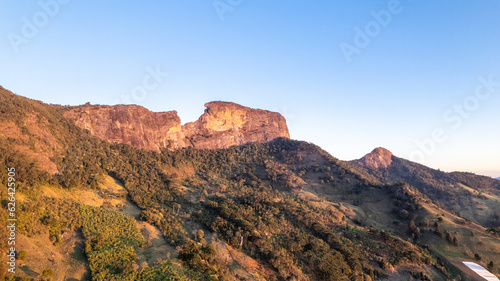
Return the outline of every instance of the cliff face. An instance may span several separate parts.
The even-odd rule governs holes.
[[[158,113],[150,111],[140,106],[134,105],[100,106],[85,105],[73,108],[65,112],[64,116],[75,121],[76,125],[91,132],[95,136],[108,141],[130,144],[139,148],[158,151],[162,148],[177,149],[190,146],[201,149],[209,149],[224,148],[234,145],[239,145],[251,142],[267,142],[280,137],[290,138],[285,119],[278,113],[245,107],[234,103],[226,102],[211,102],[205,104],[206,109],[203,115],[196,121],[181,126],[181,121],[176,111],[162,112]]]

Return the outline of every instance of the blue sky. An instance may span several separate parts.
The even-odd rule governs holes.
[[[233,101],[247,106],[277,111],[287,118],[292,138],[312,142],[319,145],[336,157],[345,160],[357,159],[379,145],[390,150],[396,155],[447,171],[468,171],[500,177],[500,48],[500,0],[472,1],[369,1],[219,0],[109,1],[48,0],[34,1],[0,0],[0,85],[18,94],[50,103],[74,105],[90,102],[96,104],[136,103],[154,111],[177,110],[183,122],[194,121],[202,114],[205,102],[216,100]]]

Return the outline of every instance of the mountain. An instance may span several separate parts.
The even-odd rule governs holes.
[[[364,166],[376,169],[379,168],[387,168],[392,162],[392,154],[389,150],[380,147],[375,149],[370,153],[366,155],[358,161]]]
[[[64,113],[65,118],[74,120],[76,125],[83,129],[89,130],[91,134],[108,141],[130,144],[137,148],[158,151],[163,148],[176,149],[187,147],[194,147],[200,149],[207,149],[226,148],[233,145],[240,145],[251,142],[267,142],[280,137],[289,138],[288,130],[285,119],[278,113],[245,107],[234,103],[226,102],[210,102],[205,104],[206,110],[198,120],[181,126],[181,121],[176,111],[155,113],[136,105],[98,106],[87,105],[74,107]]]
[[[488,227],[496,227],[500,221],[496,222],[496,212],[500,210],[496,204],[496,200],[493,200],[485,194],[489,194],[495,198],[500,197],[500,182],[489,177],[476,175],[471,173],[456,172],[448,173],[432,169],[423,165],[400,158],[393,155],[387,150],[376,149],[360,160],[348,162],[348,165],[357,173],[368,180],[378,184],[394,184],[400,182],[405,182],[415,187],[422,193],[449,209],[467,219]],[[379,155],[386,155],[384,158]],[[371,162],[364,159],[371,159]]]
[[[9,252],[7,225],[9,198],[15,196],[17,277],[61,280],[336,280],[479,280],[461,261],[472,261],[495,272],[500,256],[500,218],[498,181],[467,173],[444,173],[395,156],[386,149],[378,148],[357,161],[341,161],[314,144],[289,139],[286,123],[279,114],[223,102],[208,103],[205,113],[196,121],[182,126],[176,112],[154,113],[142,107],[130,105],[106,106],[86,105],[75,107],[52,105],[22,97],[0,88],[0,169],[16,168],[14,174],[0,173],[0,198],[4,198],[0,212],[0,251]],[[7,272],[7,256],[3,255],[0,265],[0,275]],[[15,194],[7,189],[12,177],[16,184]]]

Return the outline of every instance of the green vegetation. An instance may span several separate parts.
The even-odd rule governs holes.
[[[26,251],[20,251],[18,254],[18,259],[23,261],[25,260],[27,255]]]
[[[186,270],[174,265],[170,262],[166,261],[152,268],[146,268],[141,270],[135,271],[126,276],[123,280],[152,281],[160,280],[171,281],[179,281],[196,280],[200,278],[194,273],[186,271]]]
[[[120,213],[102,208],[93,207],[82,205],[80,208],[83,224],[82,228],[85,239],[85,250],[87,254],[89,262],[93,280],[204,280],[204,275],[175,266],[169,261],[162,262],[153,267],[134,271],[133,266],[136,262],[137,257],[135,251],[139,247],[145,246],[146,241],[138,229],[134,218]]]
[[[78,208],[79,205],[71,200],[67,200],[44,197],[35,196],[26,199],[26,201],[20,203],[16,213],[18,221],[18,228],[19,232],[28,236],[38,235],[47,232],[49,233],[51,242],[55,245],[62,243],[62,232],[68,230],[75,230],[81,228],[81,217]]]
[[[145,245],[145,240],[137,228],[135,221],[132,217],[102,208],[98,208],[86,206],[81,206],[80,209],[83,223],[82,228],[86,241],[85,250],[87,254],[92,274],[94,280],[117,280],[122,278],[121,275],[126,275],[133,271],[133,265],[136,260],[135,248]]]
[[[53,277],[54,273],[53,269],[49,268],[49,269],[44,270],[42,274],[42,276],[46,278],[50,278]]]
[[[500,216],[493,211],[486,221],[477,220],[490,229],[484,233],[479,231],[446,207],[476,200],[488,200],[484,194],[497,194],[500,187],[481,177],[460,173],[447,174],[397,159],[388,171],[369,170],[354,163],[342,162],[313,144],[283,139],[264,144],[253,143],[216,150],[200,150],[189,148],[158,153],[136,149],[128,145],[104,142],[77,127],[63,117],[64,107],[48,105],[9,94],[0,88],[0,123],[14,123],[21,133],[16,137],[0,137],[0,167],[15,166],[18,172],[19,190],[25,197],[17,205],[18,231],[25,236],[47,235],[57,248],[62,244],[64,231],[82,230],[85,241],[85,251],[93,280],[233,280],[237,277],[232,267],[220,261],[217,245],[228,245],[268,270],[264,278],[278,280],[375,280],[393,274],[392,269],[412,267],[404,272],[413,278],[443,280],[464,277],[446,258],[448,254],[462,257],[461,248],[467,249],[472,260],[479,241],[498,243]],[[103,207],[97,208],[65,200],[41,196],[41,185],[70,192],[80,188],[98,189],[104,175],[109,175],[122,182],[131,199],[141,210],[139,218],[156,226],[169,244],[178,250],[178,260],[163,257],[162,261],[150,266],[138,266],[136,250],[147,245],[134,218]],[[0,173],[1,198],[0,229],[0,249],[5,250],[6,193],[7,178],[5,173]],[[498,253],[482,253],[476,257],[484,266],[495,270]],[[57,167],[57,174],[51,175],[43,169],[48,165],[31,156],[42,152],[50,154],[49,161]],[[47,131],[36,135],[33,126],[27,126],[25,121],[29,112],[36,112],[35,124]]]

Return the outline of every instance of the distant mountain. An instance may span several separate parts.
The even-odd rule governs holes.
[[[485,226],[493,226],[497,224],[489,225],[488,223],[492,218],[496,221],[495,209],[495,202],[480,194],[489,193],[496,197],[500,197],[500,182],[489,177],[477,175],[470,173],[456,172],[448,173],[433,169],[420,164],[397,157],[387,150],[378,148],[359,160],[349,161],[348,164],[354,172],[371,182],[378,184],[394,184],[400,182],[406,182],[418,189],[421,193],[438,202],[444,206],[462,215],[466,218]],[[484,211],[483,207],[491,205],[491,207]],[[478,200],[484,203],[477,204]]]
[[[392,162],[392,154],[389,150],[380,147],[375,149],[370,153],[366,155],[358,161],[364,166],[377,169],[378,168],[387,168]]]
[[[377,148],[359,160],[345,162],[337,159],[314,144],[289,139],[286,121],[279,114],[224,102],[208,103],[204,114],[197,121],[181,126],[176,112],[154,113],[136,105],[70,107],[48,104],[16,95],[0,87],[0,171],[15,167],[16,192],[16,250],[28,252],[22,266],[30,269],[16,272],[18,278],[41,278],[52,271],[53,280],[77,279],[120,280],[385,280],[471,280],[461,261],[474,259],[483,266],[500,259],[500,181],[467,173],[446,173],[400,158],[383,148]],[[0,208],[0,237],[8,237],[6,219],[9,215],[6,208]],[[9,198],[7,185],[9,174],[3,171],[0,175],[0,198]],[[7,256],[2,255],[0,265],[0,279],[6,271]],[[0,243],[0,251],[7,252],[7,243]],[[50,260],[45,256],[50,250],[53,254]]]

